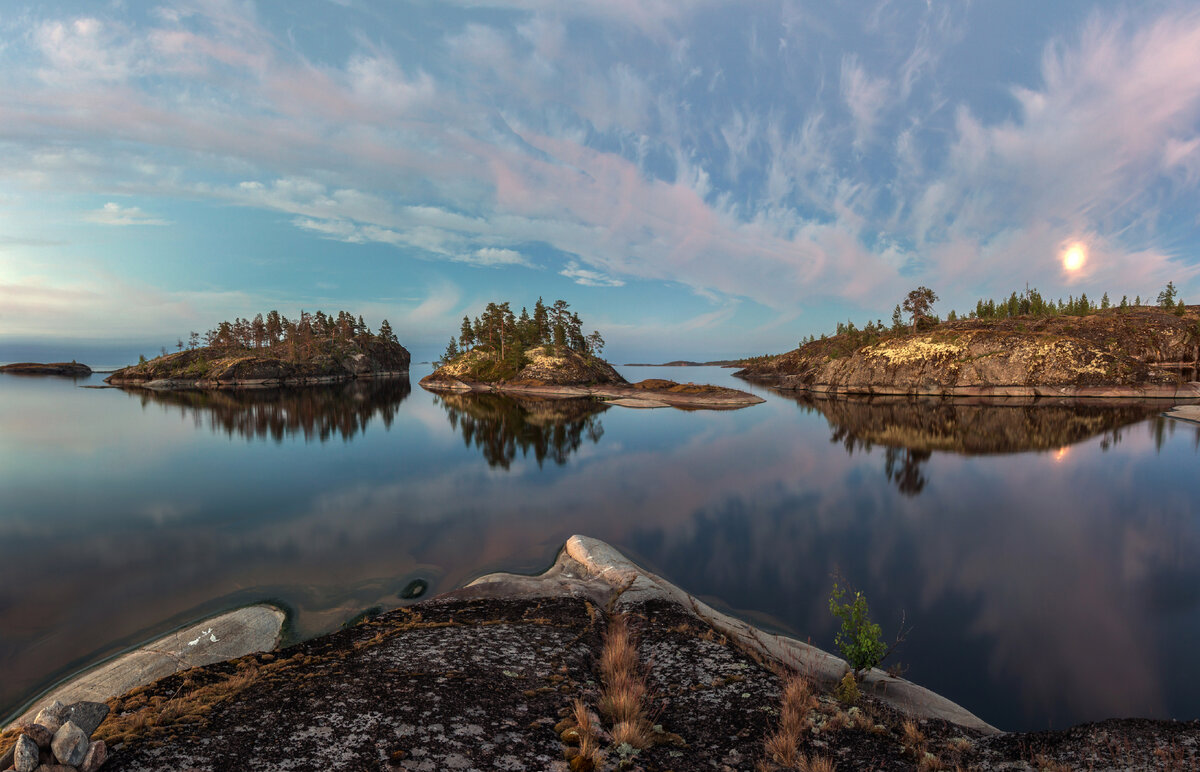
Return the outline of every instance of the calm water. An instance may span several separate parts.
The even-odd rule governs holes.
[[[761,624],[831,647],[834,630],[826,602],[835,569],[864,591],[889,637],[903,612],[913,629],[898,654],[910,678],[954,699],[1003,729],[1041,728],[1112,716],[1198,717],[1200,707],[1200,431],[1157,416],[1162,406],[1078,409],[806,402],[760,390],[767,403],[735,412],[639,411],[582,403],[534,403],[435,396],[414,385],[429,366],[415,366],[412,390],[405,381],[266,394],[160,394],[78,388],[103,376],[78,381],[0,375],[0,714],[10,712],[58,678],[156,634],[230,607],[270,598],[292,608],[298,637],[328,631],[370,606],[397,607],[403,588],[418,577],[443,592],[488,571],[541,571],[573,532],[598,536],[689,591]],[[625,368],[625,375],[744,385],[720,368]]]

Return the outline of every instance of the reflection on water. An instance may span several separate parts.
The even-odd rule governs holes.
[[[1060,459],[1068,447],[1100,435],[1100,448],[1106,451],[1121,441],[1124,427],[1153,418],[1158,448],[1162,446],[1164,420],[1159,416],[1165,405],[1127,400],[1063,402],[994,401],[888,396],[831,398],[807,393],[777,392],[825,418],[831,427],[830,443],[841,444],[849,454],[871,451],[875,445],[884,447],[884,475],[906,496],[920,495],[928,482],[923,468],[935,451],[969,455],[1009,454],[1027,451],[1054,451]]]
[[[598,443],[605,432],[598,416],[609,407],[601,401],[589,398],[556,399],[542,398],[516,398],[495,394],[434,395],[435,402],[445,407],[451,426],[459,431],[466,446],[478,448],[490,466],[509,469],[519,449],[524,457],[532,453],[540,467],[547,458],[559,465],[565,464],[570,455],[579,450],[585,439],[593,443]]]
[[[143,389],[129,389],[140,399],[143,410],[152,405],[177,406],[181,413],[192,416],[196,426],[206,425],[212,430],[253,439],[272,439],[278,443],[289,437],[302,436],[306,441],[317,440],[323,443],[335,436],[347,441],[362,432],[377,416],[386,428],[391,426],[400,405],[411,393],[409,378],[405,376],[397,378],[361,379],[338,384],[291,388],[260,389],[159,391]]]
[[[752,410],[721,412],[607,410],[600,403],[518,402],[493,395],[407,399],[407,382],[366,383],[288,393],[151,393],[80,389],[70,382],[0,378],[0,714],[29,698],[58,676],[205,615],[267,598],[287,603],[299,636],[332,630],[368,607],[392,607],[453,588],[489,570],[539,571],[573,532],[600,538],[693,593],[829,648],[837,629],[826,605],[834,569],[864,592],[889,638],[903,609],[914,630],[898,654],[912,677],[1005,729],[1042,728],[1117,715],[1192,718],[1199,714],[1200,556],[1200,427],[1156,417],[1162,406],[1001,407],[888,404],[882,400],[812,404],[774,396]],[[710,367],[688,379],[737,386],[727,371]]]

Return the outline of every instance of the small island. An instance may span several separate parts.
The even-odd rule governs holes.
[[[581,320],[562,299],[547,307],[539,297],[531,316],[525,307],[517,317],[507,303],[489,303],[483,314],[473,320],[464,316],[460,336],[452,338],[435,371],[421,380],[420,386],[434,392],[499,392],[517,395],[562,398],[592,397],[604,399],[617,406],[650,408],[671,406],[686,409],[733,409],[764,402],[760,398],[741,390],[656,379],[631,384],[599,355],[605,343],[598,330],[583,336]]]
[[[16,363],[0,366],[0,372],[15,374],[32,375],[52,375],[57,376],[80,377],[91,375],[93,371],[86,365],[73,361],[71,362],[47,363]]]
[[[1098,306],[1085,296],[1052,304],[1033,290],[999,301],[979,301],[975,311],[962,318],[952,311],[945,322],[930,313],[936,295],[924,287],[910,293],[903,306],[912,316],[911,326],[903,323],[899,304],[894,311],[891,328],[873,321],[859,329],[852,323],[838,325],[837,335],[802,341],[798,349],[754,363],[734,374],[741,378],[780,389],[833,394],[866,394],[993,397],[1039,399],[1047,397],[1200,399],[1196,370],[1200,360],[1200,307],[1182,305],[1170,283],[1154,307],[1130,302],[1125,298],[1114,306],[1105,294]]]
[[[191,389],[259,388],[332,383],[356,379],[407,375],[411,355],[399,342],[386,319],[374,334],[361,318],[342,311],[335,315],[301,313],[299,320],[290,320],[275,310],[250,320],[225,321],[202,337],[193,331],[186,346],[180,338],[175,354],[164,351],[162,356],[118,370],[104,380],[113,386],[146,388],[158,390]]]

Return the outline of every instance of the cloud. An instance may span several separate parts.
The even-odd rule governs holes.
[[[619,287],[625,285],[624,281],[610,277],[600,272],[581,268],[578,263],[571,261],[559,274],[573,280],[576,284],[595,287]]]
[[[88,222],[105,225],[116,226],[169,225],[170,221],[158,218],[144,212],[137,206],[123,207],[114,202],[108,202],[99,209],[87,213],[84,218]]]
[[[458,261],[489,267],[511,266],[516,265],[528,267],[534,267],[527,257],[515,250],[486,247],[477,250],[473,253],[458,257]]]

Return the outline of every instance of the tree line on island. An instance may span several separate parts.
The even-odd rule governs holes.
[[[224,351],[269,349],[275,354],[284,354],[295,360],[305,360],[330,344],[345,343],[356,343],[361,346],[376,342],[400,345],[388,320],[384,319],[377,332],[373,332],[361,315],[355,316],[343,310],[335,316],[319,310],[312,314],[301,309],[299,319],[290,319],[274,309],[264,315],[260,312],[252,319],[236,318],[232,321],[223,321],[202,335],[195,331],[190,332],[187,343],[178,338],[175,348],[179,351],[203,347]],[[169,353],[164,346],[161,350],[163,357]],[[139,362],[146,361],[143,355]]]
[[[519,315],[514,313],[509,302],[489,302],[481,315],[472,318],[464,315],[459,336],[451,338],[440,360],[441,364],[449,363],[464,353],[477,350],[493,352],[500,361],[518,369],[525,358],[525,351],[541,346],[550,346],[557,350],[565,349],[587,356],[599,356],[606,342],[597,330],[584,336],[582,322],[577,313],[570,311],[570,304],[560,298],[548,307],[539,296],[531,316],[526,307],[522,307]]]
[[[1131,304],[1126,294],[1119,303],[1114,304],[1106,291],[1098,303],[1083,293],[1077,298],[1072,295],[1065,302],[1061,297],[1055,301],[1047,299],[1035,288],[1027,288],[1022,293],[1012,292],[1009,296],[996,299],[979,299],[974,310],[960,315],[954,310],[950,310],[945,321],[952,322],[963,319],[1001,320],[1020,317],[1047,318],[1066,316],[1083,317],[1114,309],[1119,313],[1126,313],[1143,305],[1141,296],[1137,295]],[[934,291],[922,286],[909,292],[900,304],[895,306],[888,325],[881,319],[869,321],[860,329],[851,321],[837,323],[835,335],[848,337],[855,340],[930,328],[944,321],[932,312],[933,306],[939,299]],[[1186,306],[1173,282],[1168,282],[1165,288],[1159,292],[1153,307],[1182,317],[1186,312]],[[799,341],[801,346],[829,337],[824,334],[807,336]]]

